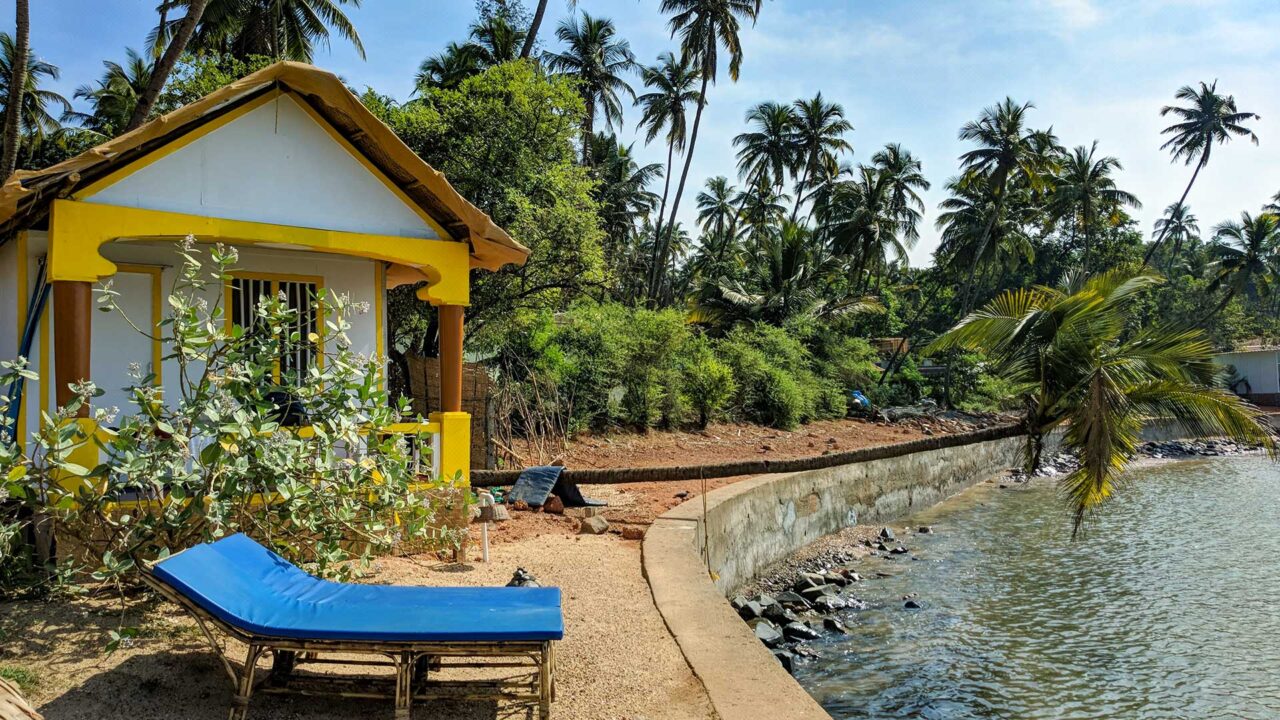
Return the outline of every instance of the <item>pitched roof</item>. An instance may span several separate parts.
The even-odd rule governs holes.
[[[414,153],[333,74],[310,65],[292,62],[278,62],[62,163],[37,171],[17,171],[0,188],[0,243],[14,231],[42,224],[54,199],[66,196],[276,87],[289,92],[306,103],[424,211],[437,220],[453,239],[470,243],[472,266],[495,270],[508,263],[523,264],[530,253],[480,210],[461,196],[443,176]]]

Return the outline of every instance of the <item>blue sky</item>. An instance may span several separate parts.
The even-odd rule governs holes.
[[[864,161],[885,142],[900,142],[921,158],[934,188],[928,195],[927,226],[911,260],[925,264],[937,241],[932,225],[943,182],[957,170],[956,158],[966,147],[955,138],[960,125],[1005,96],[1034,103],[1033,124],[1052,127],[1068,146],[1100,140],[1101,150],[1122,160],[1121,186],[1137,194],[1145,206],[1138,214],[1144,228],[1180,194],[1190,171],[1160,150],[1161,109],[1180,85],[1218,79],[1220,89],[1235,95],[1242,109],[1259,113],[1259,147],[1237,141],[1217,152],[1188,199],[1203,228],[1256,208],[1280,189],[1280,47],[1274,32],[1280,25],[1280,2],[1205,0],[766,0],[758,25],[742,34],[746,58],[739,83],[731,84],[725,72],[712,91],[680,219],[693,223],[692,194],[707,176],[735,173],[731,137],[743,129],[742,115],[754,102],[810,97],[817,91],[842,104],[855,127],[853,162]],[[471,0],[366,0],[350,13],[369,54],[364,61],[342,40],[318,53],[314,62],[341,75],[351,84],[406,98],[418,63],[450,40],[462,40],[475,11]],[[155,0],[43,0],[32,3],[32,44],[39,56],[63,68],[57,89],[66,94],[99,76],[103,58],[122,59],[125,46],[140,48],[155,19]],[[651,63],[659,52],[674,48],[655,0],[581,0],[579,8],[613,18],[641,61]],[[568,13],[563,0],[551,0],[552,26]],[[12,31],[13,1],[0,0],[0,16]],[[623,139],[635,140],[635,111],[628,112]],[[640,152],[649,162],[666,159],[656,145]]]

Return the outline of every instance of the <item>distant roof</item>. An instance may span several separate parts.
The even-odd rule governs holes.
[[[508,263],[523,264],[530,251],[454,190],[447,180],[412,151],[358,100],[336,75],[310,65],[292,62],[278,62],[62,163],[37,171],[17,171],[0,188],[0,244],[16,230],[33,227],[45,222],[52,200],[66,196],[274,88],[291,92],[299,100],[307,103],[420,208],[439,222],[452,239],[471,243],[472,266],[495,270]]]
[[[1219,354],[1254,352],[1280,351],[1280,344],[1265,339],[1259,338],[1246,341],[1238,345],[1233,349]]]

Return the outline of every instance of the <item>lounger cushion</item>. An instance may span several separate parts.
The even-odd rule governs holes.
[[[153,575],[220,620],[254,635],[299,639],[324,639],[357,641],[454,642],[541,641],[562,639],[563,631],[559,589],[502,587],[450,588],[348,584],[316,579],[241,533],[207,544],[196,546],[155,564]]]

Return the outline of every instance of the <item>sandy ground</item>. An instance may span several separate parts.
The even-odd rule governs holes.
[[[567,634],[557,651],[557,699],[552,708],[556,720],[683,720],[715,717],[699,681],[693,676],[673,639],[667,632],[640,571],[639,543],[609,535],[584,537],[549,534],[494,546],[490,563],[443,564],[431,558],[384,558],[373,581],[426,585],[503,585],[517,566],[524,566],[544,584],[561,586]],[[26,693],[48,720],[206,720],[226,718],[230,682],[193,624],[172,605],[154,601],[134,603],[128,624],[140,624],[143,633],[128,647],[108,656],[102,651],[108,632],[119,625],[120,609],[114,602],[65,600],[0,604],[0,667],[27,670],[37,684]],[[330,720],[392,716],[391,701],[261,695],[253,699],[250,717],[260,720]],[[530,708],[489,703],[418,703],[413,714],[416,720],[460,720],[535,717]],[[232,646],[233,655],[243,655],[243,648]]]

